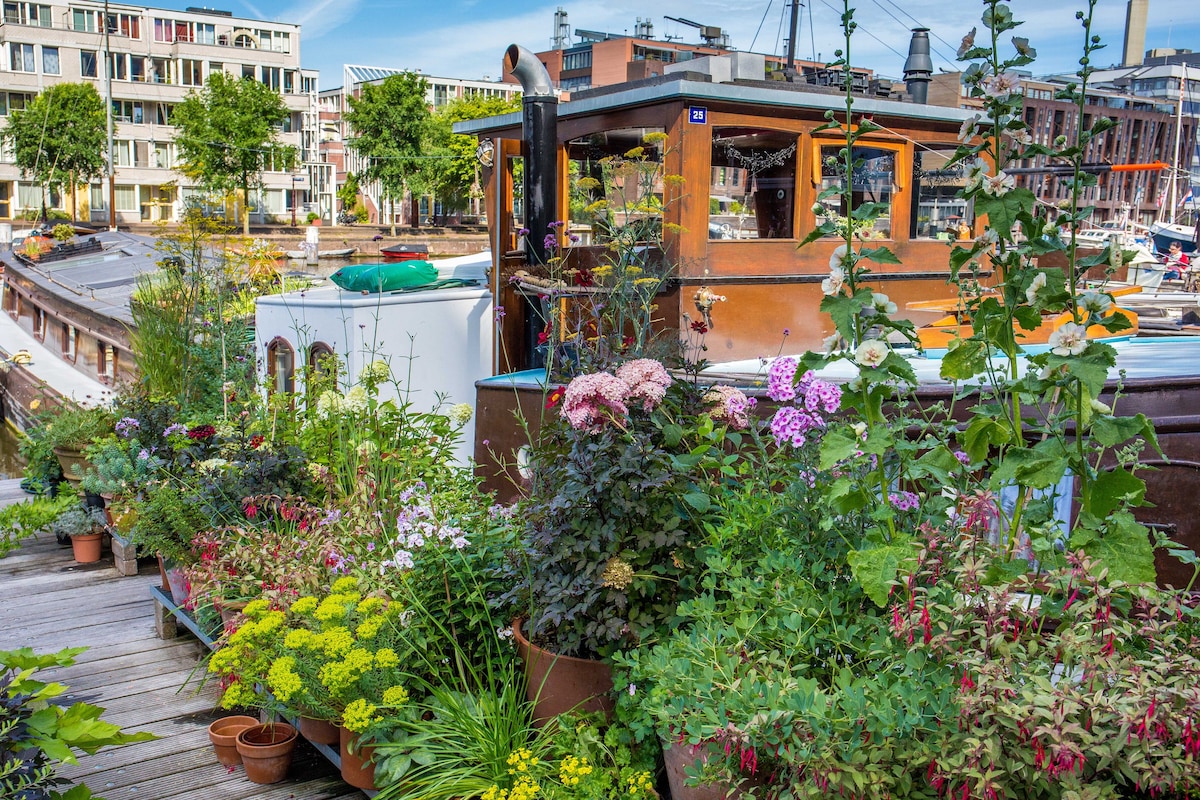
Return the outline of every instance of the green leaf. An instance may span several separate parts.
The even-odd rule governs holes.
[[[1006,443],[1010,440],[1011,433],[1010,429],[999,421],[982,416],[976,416],[967,427],[962,436],[963,448],[973,462],[980,462],[987,458],[991,447]]]
[[[1101,518],[1105,517],[1123,505],[1141,505],[1145,495],[1146,486],[1144,481],[1122,467],[1117,467],[1101,473],[1095,478],[1091,485],[1089,510],[1096,516]]]
[[[864,550],[851,551],[846,555],[851,568],[852,574],[866,595],[879,607],[884,607],[901,565],[915,557],[914,549],[906,541]]]
[[[679,424],[671,423],[663,426],[663,442],[665,447],[669,448],[673,448],[679,445],[683,438],[684,432],[683,428]]]
[[[1138,436],[1151,440],[1155,437],[1154,425],[1143,413],[1135,416],[1126,416],[1116,417],[1108,416],[1096,417],[1091,429],[1092,435],[1099,444],[1106,447],[1114,447]]]
[[[1013,447],[1007,450],[998,468],[992,473],[991,484],[995,489],[1010,483],[1028,486],[1032,488],[1046,488],[1056,484],[1065,474],[1068,460],[1060,455],[1042,452],[1034,448]]]
[[[975,196],[976,215],[987,215],[988,225],[994,229],[1004,238],[1012,237],[1013,228],[1017,225],[1019,214],[1031,214],[1036,198],[1030,190],[1017,187],[998,197],[981,192]]]
[[[825,435],[820,444],[819,459],[820,470],[830,470],[840,462],[853,456],[862,448],[863,442],[858,439],[837,431],[830,431]]]
[[[863,249],[859,252],[861,257],[867,259],[883,264],[901,264],[901,261],[888,247],[883,246],[871,249]]]
[[[1121,511],[1113,514],[1107,519],[1103,536],[1085,548],[1085,552],[1100,560],[1108,570],[1111,578],[1133,584],[1152,584],[1156,579],[1153,550],[1148,529],[1136,521],[1128,511]]]
[[[968,379],[984,371],[987,363],[985,348],[982,343],[974,340],[966,340],[958,339],[950,342],[947,353],[943,356],[940,368],[940,374],[943,379],[951,381]]]
[[[695,510],[701,513],[707,512],[711,506],[711,502],[709,496],[706,492],[698,492],[689,493],[684,495],[683,500]]]

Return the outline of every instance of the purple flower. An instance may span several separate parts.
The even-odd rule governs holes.
[[[557,250],[558,242],[557,234],[551,233],[545,236],[543,242],[544,248],[548,251],[552,251]]]
[[[500,323],[506,316],[506,312],[503,306],[497,306],[494,312],[495,320],[496,323]]]
[[[572,243],[578,243],[581,239],[580,235],[573,234],[568,235],[568,240]]]
[[[965,466],[970,464],[970,457],[963,451],[960,450],[953,453],[954,457],[963,465]]]
[[[115,433],[123,438],[131,438],[135,432],[140,429],[140,424],[138,420],[134,418],[126,417],[118,421],[115,425]]]
[[[150,459],[150,452],[146,449],[142,447],[137,456],[138,461],[145,461]]]
[[[367,547],[368,548],[366,548],[368,552],[374,552],[375,548],[375,543],[373,542],[368,542]]]
[[[522,227],[518,232],[518,236],[527,236],[531,231],[527,228]]]
[[[786,337],[790,336],[790,329],[786,328],[783,331],[783,336]]]
[[[796,390],[794,384],[795,375],[798,365],[796,359],[788,357],[774,359],[768,371],[768,397],[778,402],[784,402],[792,400],[796,397]]]
[[[184,425],[179,423],[174,423],[165,428],[162,433],[163,438],[167,438],[173,435],[186,434],[188,428]]]
[[[919,505],[919,498],[916,494],[906,491],[902,491],[897,493],[890,493],[888,498],[889,503],[898,511],[907,511],[916,509]]]

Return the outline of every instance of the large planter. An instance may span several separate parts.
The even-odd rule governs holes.
[[[75,561],[79,563],[95,563],[100,561],[103,532],[72,535],[71,542]]]
[[[340,742],[340,730],[338,726],[326,720],[302,716],[298,720],[299,730],[302,736],[310,742],[332,746],[338,746]]]
[[[375,767],[372,757],[374,751],[373,747],[359,747],[357,741],[357,734],[342,726],[339,731],[339,744],[340,766],[342,779],[351,786],[362,789],[375,789],[374,779]]]
[[[219,718],[211,723],[208,729],[209,738],[214,748],[218,762],[225,766],[233,766],[243,763],[236,747],[236,737],[243,730],[258,725],[260,721],[254,717],[238,715]]]
[[[518,654],[523,663],[527,682],[527,697],[534,705],[534,720],[539,725],[560,714],[574,710],[611,714],[614,707],[612,669],[608,662],[554,654],[533,644],[525,638],[521,630],[521,620],[513,622],[513,632]]]
[[[237,617],[248,604],[248,601],[228,601],[217,598],[213,598],[213,604],[219,615],[225,630],[231,630]]]
[[[76,449],[55,447],[53,452],[59,462],[65,480],[69,482],[73,489],[78,490],[85,470],[91,466],[81,451]]]
[[[672,800],[734,800],[745,797],[745,793],[738,787],[730,787],[728,783],[720,782],[705,785],[688,786],[686,771],[689,767],[702,768],[708,761],[708,745],[693,746],[687,743],[671,743],[663,741],[663,758]]]
[[[298,737],[296,729],[285,723],[269,723],[246,728],[237,733],[236,746],[249,780],[259,784],[270,784],[277,783],[285,779],[292,760],[293,753]]]
[[[169,591],[175,606],[181,608],[187,603],[190,593],[190,584],[184,569],[168,562],[165,566],[166,578]]]

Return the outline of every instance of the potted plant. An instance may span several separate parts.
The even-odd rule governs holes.
[[[58,459],[62,468],[63,477],[74,486],[78,488],[88,466],[83,451],[95,441],[113,433],[114,423],[111,412],[101,407],[86,407],[73,403],[66,402],[45,420],[44,431],[45,439]]]
[[[196,535],[209,527],[208,520],[192,496],[167,479],[148,483],[140,496],[130,503],[134,519],[129,531],[129,540],[143,553],[157,553],[164,580],[177,606],[182,607],[187,601],[189,594],[187,581],[182,568],[192,561],[191,542]]]
[[[79,504],[75,504],[62,513],[52,524],[52,530],[61,542],[64,537],[70,537],[75,560],[79,563],[95,563],[101,559],[101,543],[106,521],[102,510]]]

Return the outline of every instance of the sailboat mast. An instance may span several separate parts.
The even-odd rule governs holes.
[[[1169,224],[1176,224],[1177,183],[1180,160],[1180,155],[1182,124],[1182,113],[1184,102],[1187,73],[1186,65],[1183,65],[1183,72],[1180,81],[1175,128],[1174,152],[1172,164],[1169,202],[1170,200]]]

